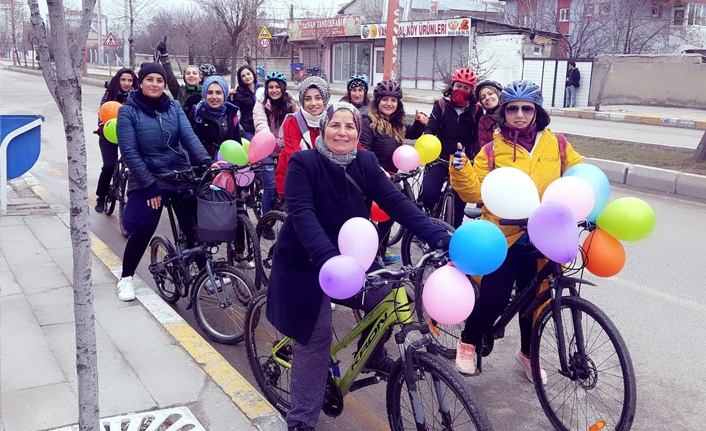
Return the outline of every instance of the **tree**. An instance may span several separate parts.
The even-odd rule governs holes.
[[[103,3],[104,7],[110,15],[119,16],[118,20],[123,22],[127,32],[129,52],[129,67],[136,68],[136,53],[135,44],[136,30],[146,23],[151,16],[155,3],[148,0],[121,0],[123,1],[112,3],[109,2]],[[127,58],[124,62],[128,63]]]
[[[706,132],[705,132],[700,141],[693,156],[692,160],[695,162],[705,162],[706,160]]]
[[[63,0],[47,0],[49,27],[49,36],[44,20],[41,16],[37,0],[29,0],[31,20],[38,42],[39,61],[46,84],[62,115],[66,139],[70,198],[70,228],[73,252],[73,282],[76,349],[76,366],[78,382],[79,431],[93,431],[99,429],[99,409],[97,355],[91,273],[91,245],[87,188],[86,150],[82,109],[81,82],[81,68],[93,11],[96,0],[83,0],[83,13],[75,42],[70,44],[68,24],[65,19]],[[54,41],[53,62],[50,58],[48,36]]]

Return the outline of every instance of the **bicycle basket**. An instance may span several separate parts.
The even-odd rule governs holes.
[[[235,241],[236,237],[237,217],[237,207],[236,196],[232,193],[217,186],[208,184],[200,187],[197,197],[197,229],[199,241],[207,243],[217,243]]]

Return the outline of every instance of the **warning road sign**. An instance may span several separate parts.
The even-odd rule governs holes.
[[[270,32],[269,31],[266,26],[263,26],[263,27],[258,37],[261,39],[271,39],[272,37]]]
[[[119,45],[111,31],[103,43],[103,46],[110,47],[119,47]]]
[[[270,39],[260,39],[259,44],[261,48],[265,49],[269,48],[271,43]]]

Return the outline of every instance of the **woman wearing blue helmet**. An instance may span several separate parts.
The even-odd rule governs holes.
[[[549,184],[562,176],[563,172],[575,164],[582,163],[582,159],[562,135],[555,134],[547,127],[550,122],[549,114],[542,108],[543,97],[539,87],[529,81],[514,81],[501,91],[499,111],[504,121],[490,143],[483,146],[471,164],[465,154],[453,159],[453,165],[450,169],[450,179],[452,186],[465,202],[481,202],[481,184],[490,171],[498,167],[513,167],[521,170],[532,178],[541,196]],[[509,247],[506,260],[495,272],[481,277],[480,294],[473,311],[467,320],[457,347],[456,366],[461,373],[476,375],[476,348],[480,343],[484,333],[490,329],[508,303],[514,285],[525,286],[535,277],[539,269],[546,263],[546,259],[537,259],[533,247],[527,240],[526,233],[514,226],[500,226],[498,217],[484,207],[482,218],[497,224],[504,233]],[[521,348],[514,357],[523,368],[528,379],[533,381],[529,362],[532,316],[522,317],[525,310],[520,310]],[[542,381],[546,383],[546,373],[541,370]]]

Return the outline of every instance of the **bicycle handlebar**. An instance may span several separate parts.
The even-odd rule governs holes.
[[[505,226],[517,226],[521,228],[527,228],[528,219],[500,219],[498,224]],[[584,220],[577,223],[578,227],[586,229],[591,230],[596,227],[595,223],[588,220]]]
[[[366,285],[363,289],[369,289],[381,286],[387,282],[390,278],[400,280],[426,266],[428,261],[443,262],[448,260],[448,252],[435,250],[433,250],[421,257],[417,264],[405,266],[398,270],[392,270],[385,268],[370,272],[366,276]]]
[[[392,178],[391,178],[394,183],[396,183],[401,182],[410,178],[412,178],[418,175],[421,169],[422,168],[418,167],[410,171],[401,172],[393,174]]]

